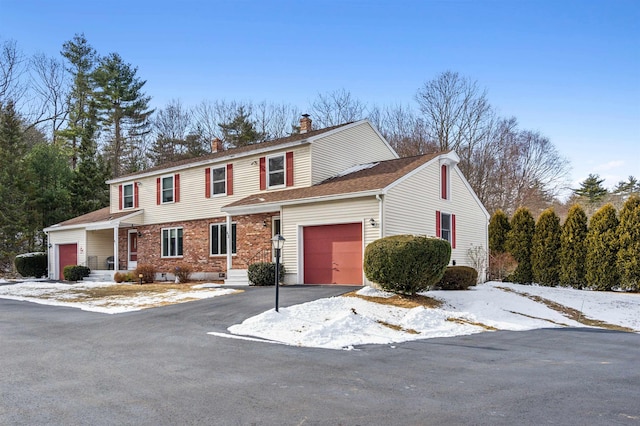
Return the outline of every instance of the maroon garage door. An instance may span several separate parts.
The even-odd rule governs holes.
[[[59,275],[58,279],[64,279],[63,271],[65,266],[77,264],[77,244],[64,244],[59,246]]]
[[[362,285],[362,225],[359,223],[347,224],[312,226],[305,227],[303,231],[304,257],[304,284],[337,284]]]

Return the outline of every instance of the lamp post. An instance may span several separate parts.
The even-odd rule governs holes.
[[[279,312],[279,265],[281,250],[283,247],[285,239],[282,235],[278,234],[271,239],[274,251],[275,257],[275,290],[276,288],[275,297],[275,308],[276,312]]]

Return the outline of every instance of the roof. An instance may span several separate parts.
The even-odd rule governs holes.
[[[77,217],[76,217],[52,226],[49,228],[57,227],[64,227],[76,225],[85,225],[97,223],[113,221],[133,214],[142,211],[138,210],[113,213],[110,212],[110,207],[106,207]]]
[[[353,172],[334,177],[312,186],[278,191],[257,193],[225,206],[223,210],[252,206],[258,206],[286,202],[294,200],[310,199],[314,198],[381,190],[426,163],[443,154],[443,152],[383,161],[369,165],[353,168]]]
[[[194,163],[199,163],[213,160],[229,156],[236,156],[240,154],[249,154],[254,151],[263,150],[266,148],[273,148],[278,146],[300,141],[318,136],[341,127],[352,124],[352,122],[342,124],[292,135],[285,137],[235,148],[232,148],[201,156],[162,164],[151,168],[136,172],[119,176],[110,181],[119,180],[123,178],[161,171],[167,169],[184,166]]]

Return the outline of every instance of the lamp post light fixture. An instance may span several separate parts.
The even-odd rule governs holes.
[[[271,239],[274,251],[275,257],[275,290],[276,288],[275,297],[275,308],[276,312],[279,312],[279,263],[280,259],[281,251],[284,245],[285,239],[282,235],[278,234]]]
[[[139,274],[139,281],[141,286],[143,282],[143,276],[144,276],[143,274]]]

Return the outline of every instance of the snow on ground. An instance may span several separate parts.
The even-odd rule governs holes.
[[[438,308],[402,308],[368,301],[354,297],[337,297],[318,300],[281,309],[279,313],[271,310],[250,318],[227,329],[234,335],[252,336],[292,345],[338,349],[351,349],[353,345],[372,344],[389,344],[411,340],[472,334],[490,330],[525,330],[554,327],[586,327],[584,323],[569,318],[541,301],[532,300],[528,295],[535,295],[578,310],[583,307],[585,317],[615,325],[625,326],[639,332],[640,295],[605,292],[587,292],[578,290],[532,286],[493,282],[477,286],[466,291],[431,291],[422,294],[442,301],[443,305]],[[365,287],[357,292],[362,296],[389,298],[393,294]]]
[[[463,291],[430,291],[422,294],[442,302],[439,308],[405,308],[349,296],[332,297],[283,308],[278,312],[272,309],[227,328],[231,334],[209,333],[218,336],[267,340],[290,345],[339,349],[351,349],[354,345],[373,344],[388,344],[419,339],[465,335],[491,330],[524,330],[553,327],[580,327],[591,326],[586,320],[599,320],[604,327],[617,325],[640,333],[640,294],[584,291],[580,290],[491,282]],[[144,295],[94,297],[83,299],[83,292],[116,284],[84,282],[72,285],[37,281],[0,285],[0,298],[79,308],[85,310],[112,314],[143,309],[148,307],[231,294],[237,291],[213,284],[200,284],[185,291],[175,290]],[[395,295],[368,287],[362,287],[357,293],[361,296],[388,299]]]
[[[192,291],[169,290],[165,292],[148,295],[122,296],[107,296],[102,298],[82,300],[82,292],[101,287],[114,286],[115,282],[87,282],[72,284],[30,281],[11,285],[0,286],[0,298],[32,302],[43,304],[78,308],[88,311],[112,314],[139,310],[150,307],[176,303],[192,300],[208,298],[234,293],[238,290],[217,288],[203,284],[192,287]]]

